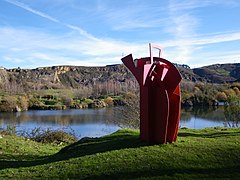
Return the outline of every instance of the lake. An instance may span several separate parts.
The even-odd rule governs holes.
[[[68,132],[73,132],[80,138],[88,136],[89,137],[98,137],[112,133],[120,129],[119,122],[117,123],[113,121],[115,116],[116,111],[116,107],[111,108],[87,109],[54,110],[32,110],[24,112],[8,113],[0,113],[0,128],[12,127],[16,127],[17,132],[26,131],[31,131],[32,129],[41,127],[43,129],[62,129]],[[182,109],[181,116],[180,127],[194,128],[195,129],[209,127],[224,126],[222,127],[232,126],[232,124],[225,121],[223,108],[221,107],[217,109]]]

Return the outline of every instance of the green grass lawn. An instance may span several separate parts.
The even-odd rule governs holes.
[[[172,179],[177,178],[188,179],[220,179],[240,179],[240,128],[233,129],[217,128],[196,130],[186,129],[180,129],[177,141],[177,143],[160,145],[144,143],[139,140],[139,132],[134,130],[121,130],[110,135],[99,138],[91,138],[82,140],[67,146],[60,145],[43,144],[27,140],[21,137],[11,136],[3,136],[0,140],[0,179],[8,178],[21,179],[85,179],[146,179],[150,178],[155,179]]]

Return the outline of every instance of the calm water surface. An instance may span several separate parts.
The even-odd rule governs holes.
[[[5,128],[8,126],[16,126],[17,131],[31,131],[31,129],[40,127],[44,129],[64,129],[67,131],[73,131],[80,137],[97,137],[109,134],[116,131],[116,130],[120,129],[119,124],[113,121],[115,112],[116,113],[115,108],[104,108],[102,109],[89,109],[67,110],[58,110],[54,111],[42,110],[35,110],[23,112],[11,113],[0,113],[0,128]],[[224,117],[223,108],[219,108],[215,110],[213,109],[182,109],[180,127],[195,128],[195,129],[208,127],[225,126],[232,126],[226,122]]]

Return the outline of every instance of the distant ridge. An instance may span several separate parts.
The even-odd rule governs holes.
[[[120,64],[116,64],[114,65],[109,65],[101,67],[68,66],[62,66],[42,67],[34,69],[23,69],[19,68],[11,69],[7,69],[0,66],[0,88],[3,90],[9,88],[18,88],[24,91],[30,90],[49,89],[77,89],[85,87],[102,86],[109,86],[113,85],[123,89],[132,88],[138,88],[138,84],[132,75],[124,65]],[[240,63],[227,64],[216,64],[199,68],[191,69],[189,66],[176,64],[182,76],[186,81],[198,82],[219,83],[240,82]]]

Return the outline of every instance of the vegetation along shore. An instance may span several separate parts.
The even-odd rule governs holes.
[[[22,111],[30,109],[48,109],[87,108],[94,108],[118,105],[124,105],[128,99],[129,94],[138,95],[139,89],[138,84],[130,72],[122,65],[112,65],[101,67],[64,66],[57,66],[32,69],[23,69],[19,68],[15,69],[0,69],[0,111]],[[181,82],[182,106],[217,106],[226,103],[230,97],[234,97],[239,98],[240,94],[240,63],[233,64],[219,64],[198,68],[191,69],[186,65],[176,65],[184,80]]]

